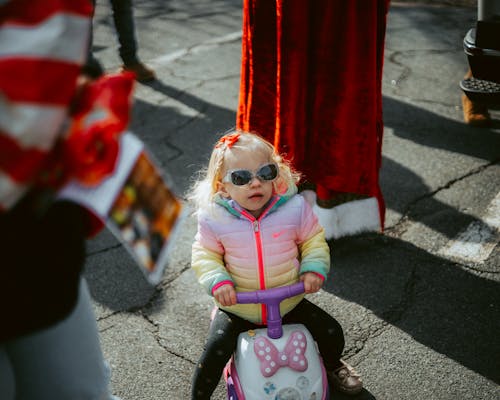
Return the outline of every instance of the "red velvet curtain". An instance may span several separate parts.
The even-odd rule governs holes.
[[[315,184],[319,198],[328,198],[339,192],[377,197],[383,222],[384,204],[378,181],[381,158],[381,146],[383,130],[381,85],[386,19],[389,0],[244,0],[241,83],[237,122],[238,128],[260,134],[271,142],[292,161],[293,166],[304,174],[306,180]]]

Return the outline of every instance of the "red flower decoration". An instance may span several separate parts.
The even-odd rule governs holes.
[[[128,125],[130,115],[131,97],[134,80],[133,75],[129,73],[105,75],[85,88],[73,113],[73,120],[69,130],[69,134],[62,144],[62,159],[66,177],[77,179],[81,183],[87,185],[95,185],[114,171],[119,148],[119,138]]]
[[[227,135],[226,135],[220,138],[215,147],[218,148],[224,145],[224,144],[229,148],[230,148],[238,141],[241,134],[239,133],[235,133]]]

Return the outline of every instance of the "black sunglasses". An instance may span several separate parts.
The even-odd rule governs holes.
[[[278,168],[277,164],[273,163],[269,163],[259,167],[255,174],[251,171],[243,169],[235,170],[229,170],[223,179],[223,182],[230,182],[237,186],[242,186],[248,184],[252,181],[254,177],[258,178],[261,181],[272,181],[277,178],[278,174]]]

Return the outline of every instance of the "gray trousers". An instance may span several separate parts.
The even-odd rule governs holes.
[[[86,282],[82,279],[78,302],[72,313],[64,320],[51,327],[29,335],[0,344],[0,399],[5,400],[106,400],[117,399],[110,395],[108,387],[110,372],[104,360],[100,345],[97,327]]]

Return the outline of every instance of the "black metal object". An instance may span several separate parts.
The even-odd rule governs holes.
[[[460,86],[463,91],[472,101],[482,103],[493,108],[500,106],[500,15],[492,14],[477,22],[475,27],[470,29],[465,36],[463,41],[464,51],[467,56],[468,61],[472,74],[472,78],[466,78],[460,82]]]
[[[492,106],[496,105],[500,105],[500,83],[492,82],[494,81],[483,80],[472,77],[465,79],[460,82],[460,87],[472,101],[481,103],[486,102]]]

